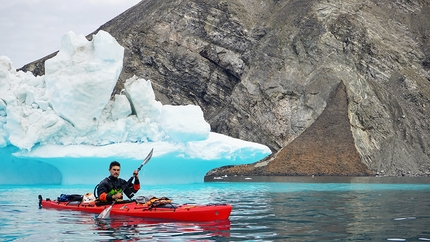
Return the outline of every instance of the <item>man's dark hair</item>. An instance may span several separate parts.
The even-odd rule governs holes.
[[[120,163],[116,161],[113,161],[110,163],[109,170],[114,166],[119,166],[120,168]]]

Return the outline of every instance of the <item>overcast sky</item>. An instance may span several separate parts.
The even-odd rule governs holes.
[[[43,57],[60,49],[61,45],[61,37],[69,31],[85,35],[89,34],[105,23],[139,2],[141,0],[75,0],[71,1],[67,0],[0,0],[0,55],[8,56],[12,60],[14,68],[19,68],[28,63]]]

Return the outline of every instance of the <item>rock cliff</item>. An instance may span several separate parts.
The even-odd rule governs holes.
[[[261,143],[270,147],[275,154],[265,160],[248,166],[223,168],[212,174],[237,173],[276,175],[356,175],[375,174],[397,176],[430,175],[430,0],[407,1],[403,0],[311,0],[307,1],[293,0],[226,0],[144,0],[100,27],[114,36],[125,49],[124,66],[115,90],[116,94],[123,89],[123,80],[135,75],[151,80],[158,100],[165,104],[195,104],[201,106],[213,131],[242,139]],[[53,54],[22,67],[38,75],[44,73],[43,62]]]

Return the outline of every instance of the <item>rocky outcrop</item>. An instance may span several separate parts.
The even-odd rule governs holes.
[[[332,174],[334,170],[325,172],[320,158],[335,152],[342,133],[351,134],[350,138],[342,139],[351,155],[333,159],[333,164],[347,160],[351,165],[341,169],[335,174],[368,174],[366,170],[383,175],[430,175],[430,5],[429,1],[377,0],[352,1],[326,0],[322,1],[272,0],[265,1],[245,0],[194,0],[166,1],[144,0],[99,28],[114,36],[125,49],[124,66],[114,94],[123,90],[123,81],[134,75],[151,80],[158,100],[165,104],[195,104],[201,107],[213,131],[242,139],[267,144],[275,154],[265,162],[250,165],[252,172],[258,173],[265,164],[266,170],[280,175],[313,173],[320,174]],[[325,140],[308,130],[324,115],[330,118],[337,111],[328,107],[330,97],[338,87],[345,90],[347,124],[342,122],[342,130]],[[43,63],[46,58],[22,67],[36,74],[43,74]],[[333,119],[328,125],[340,125]],[[292,167],[298,167],[297,173],[291,172]],[[310,145],[293,147],[297,143]],[[317,168],[311,170],[311,164]]]
[[[331,94],[326,107],[322,113],[310,127],[305,130],[302,134],[272,157],[256,163],[247,165],[222,167],[209,172],[206,176],[215,176],[258,175],[269,176],[290,175],[342,176],[349,175],[360,176],[371,175],[372,173],[364,163],[362,163],[360,157],[354,144],[348,116],[348,105],[346,88],[342,81],[338,86]]]

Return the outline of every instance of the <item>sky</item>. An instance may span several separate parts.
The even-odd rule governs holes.
[[[139,2],[141,0],[75,0],[71,1],[61,0],[0,0],[0,54],[9,57],[12,61],[14,67],[19,68],[24,65],[57,51],[61,46],[61,37],[69,31],[85,35],[89,34],[105,23],[112,19]]]

